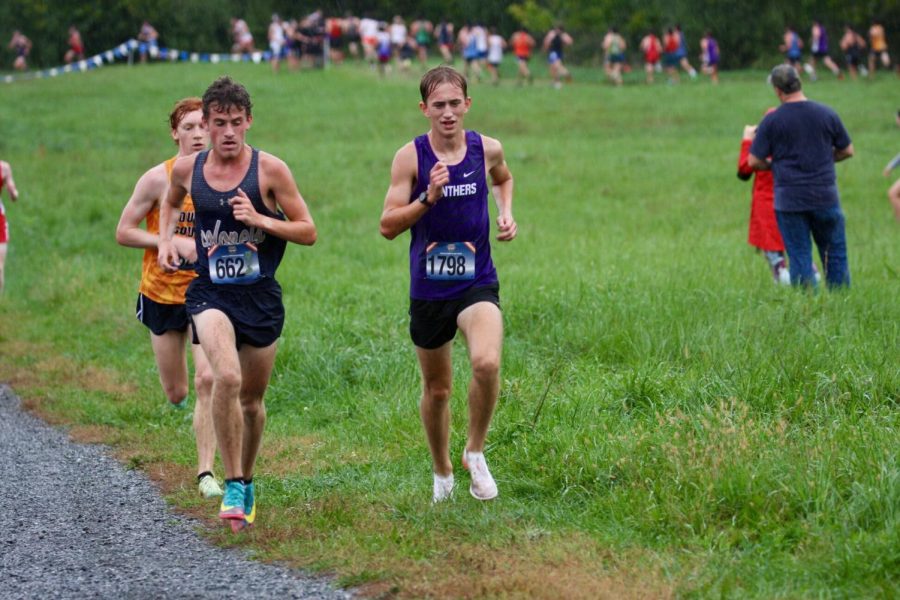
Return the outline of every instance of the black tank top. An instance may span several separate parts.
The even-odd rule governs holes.
[[[203,170],[209,151],[203,151],[198,154],[194,166],[190,193],[193,200],[195,213],[195,238],[198,257],[196,268],[199,278],[222,284],[248,285],[265,278],[273,279],[285,251],[286,241],[255,227],[250,227],[234,218],[229,200],[236,196],[238,187],[248,196],[257,213],[284,221],[283,213],[270,211],[263,202],[259,184],[258,168],[259,152],[254,147],[249,168],[240,183],[231,190],[223,191],[213,189],[204,178]]]

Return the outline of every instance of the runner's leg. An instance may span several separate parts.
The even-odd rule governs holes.
[[[459,314],[457,321],[459,327],[466,339],[472,371],[472,377],[468,391],[469,424],[466,450],[473,452],[483,452],[486,437],[499,393],[499,378],[503,330],[502,315],[498,306],[490,302],[480,302],[468,307]]]
[[[452,474],[452,466],[449,453],[450,399],[452,385],[452,369],[451,358],[452,340],[436,349],[427,349],[415,347],[422,375],[423,389],[420,407],[420,416],[424,427],[433,461],[433,470],[437,475],[446,476]]]

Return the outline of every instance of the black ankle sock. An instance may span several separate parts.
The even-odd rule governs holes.
[[[210,471],[204,471],[197,475],[197,478],[198,482],[204,478],[206,476],[213,476],[213,473]]]
[[[243,482],[245,486],[251,484],[253,480],[252,477],[248,479],[246,478],[243,479]]]
[[[225,484],[232,483],[232,482],[243,483],[243,478],[239,477],[235,478],[225,480]]]

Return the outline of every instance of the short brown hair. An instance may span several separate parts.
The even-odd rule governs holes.
[[[420,92],[423,102],[427,102],[428,98],[438,86],[444,83],[451,83],[461,88],[464,97],[467,97],[467,82],[464,76],[454,69],[448,66],[438,66],[428,71],[422,78],[420,84]]]
[[[172,111],[169,116],[169,123],[172,131],[176,130],[187,113],[202,109],[202,100],[198,97],[188,97],[177,102],[174,106]]]
[[[250,118],[252,105],[249,94],[244,86],[227,76],[222,76],[215,80],[206,90],[202,98],[202,108],[204,118],[208,118],[211,105],[216,104],[216,112],[227,112],[233,107],[244,109],[246,116]]]

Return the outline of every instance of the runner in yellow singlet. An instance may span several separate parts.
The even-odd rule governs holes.
[[[870,51],[868,61],[869,73],[869,77],[873,77],[879,61],[885,69],[889,69],[891,63],[883,25],[877,20],[873,20],[869,30],[869,39]]]
[[[159,233],[159,208],[167,193],[173,164],[178,157],[192,154],[206,148],[210,136],[202,125],[202,104],[200,98],[187,98],[178,102],[170,115],[171,136],[178,147],[178,155],[148,170],[138,181],[131,197],[123,210],[116,232],[116,240],[120,245],[145,249],[144,253],[136,316],[151,331],[151,341],[163,389],[170,403],[178,408],[185,405],[189,390],[187,361],[185,346],[189,338],[189,320],[185,307],[185,290],[196,275],[191,265],[196,259],[196,249],[193,237],[194,212],[192,203],[187,199],[179,217],[176,243],[183,267],[174,273],[166,273],[157,264]],[[192,344],[192,351],[194,360],[196,401],[193,420],[198,456],[198,485],[200,493],[207,498],[222,496],[222,490],[212,473],[216,447],[211,410],[212,376],[208,361],[199,344]],[[140,227],[141,221],[146,221],[146,230]]]

